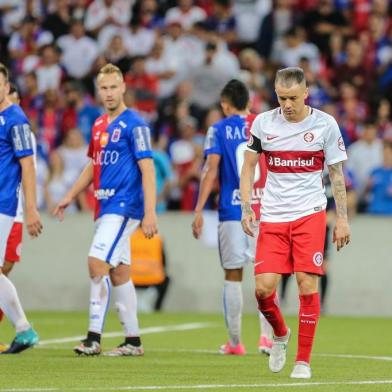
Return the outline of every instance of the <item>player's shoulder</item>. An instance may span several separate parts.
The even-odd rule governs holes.
[[[336,124],[336,119],[331,115],[319,109],[313,108],[311,108],[312,112],[312,116],[313,115],[315,120],[323,123],[330,124]]]
[[[139,126],[148,127],[148,125],[144,118],[142,117],[140,113],[135,110],[128,108],[124,110],[124,111],[119,118],[119,124],[124,128],[128,127],[132,129]]]
[[[226,126],[231,125],[233,124],[234,120],[233,116],[228,116],[230,117],[225,117],[218,121],[213,124],[212,127],[219,131],[220,130],[225,128]]]
[[[273,123],[279,120],[280,121],[281,120],[280,115],[280,109],[279,107],[264,112],[259,114],[254,118],[252,126],[252,129],[257,129],[261,130],[262,129],[268,124]]]
[[[2,115],[3,119],[4,122],[11,126],[16,125],[22,123],[28,123],[28,119],[22,108],[19,105],[13,104],[7,110],[3,111]]]
[[[93,129],[94,128],[101,126],[108,121],[107,120],[108,115],[106,113],[101,115],[95,120],[95,121],[93,125]]]

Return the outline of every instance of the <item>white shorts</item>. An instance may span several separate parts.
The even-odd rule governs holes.
[[[95,233],[89,253],[89,257],[93,257],[103,261],[115,267],[121,264],[131,265],[130,242],[130,236],[140,224],[140,220],[135,220],[114,214],[106,214],[99,218],[95,223]]]
[[[12,228],[14,221],[15,218],[7,215],[1,214],[0,215],[0,267],[3,267],[6,249],[8,238]]]
[[[251,237],[244,233],[240,221],[225,221],[219,223],[218,229],[219,249],[221,264],[224,269],[235,269],[242,268],[250,261],[254,262],[256,244],[258,233],[258,224],[255,230],[255,236]]]

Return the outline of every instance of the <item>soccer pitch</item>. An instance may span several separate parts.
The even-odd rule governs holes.
[[[77,312],[30,312],[29,316],[41,338],[41,345],[18,355],[0,355],[0,392],[77,391],[143,391],[147,390],[180,391],[204,390],[209,391],[254,391],[258,390],[297,391],[392,391],[392,345],[391,320],[379,318],[355,318],[321,317],[312,361],[313,377],[310,381],[294,381],[289,378],[296,349],[296,318],[287,318],[294,333],[289,348],[288,362],[282,373],[274,374],[268,371],[268,358],[257,353],[258,327],[257,315],[245,315],[243,321],[243,338],[248,354],[242,357],[217,355],[217,348],[227,340],[222,315],[190,314],[149,314],[140,316],[140,325],[143,331],[142,338],[146,353],[144,357],[77,357],[71,349],[85,332],[87,321],[87,313]],[[104,336],[102,342],[104,351],[122,342],[122,332],[115,313],[110,313],[105,329],[108,336]],[[13,332],[8,322],[2,322],[0,332],[0,341],[10,341],[13,337]]]

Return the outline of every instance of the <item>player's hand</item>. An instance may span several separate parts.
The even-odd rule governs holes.
[[[141,224],[141,227],[145,237],[149,239],[153,238],[154,235],[158,233],[157,222],[157,217],[155,212],[151,213],[149,213],[145,214]]]
[[[202,231],[203,223],[203,217],[202,212],[195,212],[194,221],[193,219],[192,226],[192,232],[195,239],[199,239],[201,235]]]
[[[338,251],[350,242],[350,229],[347,218],[337,218],[333,233],[333,243],[337,242],[336,243],[337,251]]]
[[[53,216],[58,218],[61,221],[63,221],[64,217],[64,212],[67,207],[71,204],[73,199],[70,196],[66,195],[58,204],[54,209],[52,213]]]
[[[254,212],[250,204],[251,203],[245,203],[245,204],[241,206],[242,212],[241,223],[243,231],[248,235],[252,237],[254,237],[254,233],[253,229],[256,225],[256,217]]]
[[[43,224],[42,226],[40,215],[37,209],[35,208],[29,208],[31,209],[26,209],[26,222],[27,230],[30,236],[34,238],[38,237],[41,233],[43,229]]]

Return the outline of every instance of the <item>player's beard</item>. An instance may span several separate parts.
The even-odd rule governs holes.
[[[119,108],[121,101],[112,100],[114,101],[110,103],[109,103],[106,108],[108,112],[114,113],[112,112],[114,112]]]

